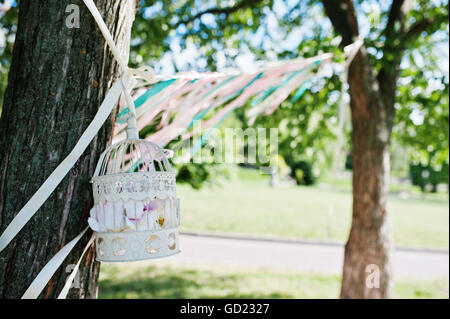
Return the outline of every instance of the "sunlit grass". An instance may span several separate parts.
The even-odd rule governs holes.
[[[213,265],[183,265],[161,261],[150,261],[121,264],[102,264],[99,285],[99,298],[335,298],[339,297],[340,281],[340,276],[279,270],[237,268]],[[448,277],[437,280],[424,280],[401,278],[395,282],[394,298],[448,298]]]
[[[181,200],[183,230],[227,232],[266,236],[284,236],[318,240],[345,241],[350,228],[352,195],[349,181],[342,182],[338,185],[322,184],[312,187],[294,186],[275,188],[269,187],[267,177],[259,175],[258,171],[239,169],[237,176],[230,181],[223,181],[220,186],[206,187],[198,192],[185,185],[178,186],[178,193]],[[444,195],[423,197],[417,193],[413,193],[407,198],[403,198],[396,194],[390,194],[389,211],[392,220],[395,243],[402,246],[437,247],[449,249],[449,226],[448,197]]]

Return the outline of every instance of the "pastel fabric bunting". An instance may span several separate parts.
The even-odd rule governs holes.
[[[194,122],[201,121],[202,129],[206,130],[201,142],[194,147],[194,153],[203,145],[209,135],[209,130],[220,125],[231,111],[250,103],[250,107],[246,113],[250,124],[261,114],[272,114],[282,102],[292,95],[291,102],[295,103],[305,92],[310,86],[314,77],[319,75],[313,72],[332,60],[332,54],[325,54],[312,58],[281,61],[267,65],[252,73],[239,72],[211,73],[188,73],[165,78],[158,82],[147,86],[140,86],[135,92],[135,100],[137,119],[137,125],[140,130],[151,124],[156,131],[145,138],[162,146],[181,136],[183,140],[192,137]],[[118,124],[115,129],[116,138],[122,138],[125,133],[126,125],[125,121],[128,110],[127,106],[123,105],[118,117]]]

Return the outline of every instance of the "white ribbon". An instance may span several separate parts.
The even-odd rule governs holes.
[[[95,239],[95,234],[93,233],[90,240],[89,241],[86,245],[79,259],[70,276],[68,277],[66,282],[57,299],[65,299],[71,287],[73,281],[79,269],[80,264],[84,256],[88,249],[92,244]],[[60,260],[62,261],[58,261],[60,265],[62,263],[64,259]]]
[[[126,72],[128,68],[126,63],[123,60],[119,50],[117,48],[111,35],[97,8],[92,0],[83,0],[83,1],[91,13],[104,37],[110,48],[115,58],[121,67],[124,72]]]
[[[46,180],[37,191],[19,212],[8,226],[4,232],[0,237],[0,252],[4,249],[24,226],[32,217],[43,204],[50,195],[69,171],[75,164],[78,159],[83,153],[108,117],[118,100],[122,92],[122,85],[119,78],[108,92],[106,97],[94,118],[88,127],[82,135],[72,151],[59,165]]]
[[[160,80],[157,80],[154,72],[151,67],[147,66],[143,66],[136,69],[128,67],[127,62],[123,58],[121,54],[115,43],[111,34],[102,18],[100,13],[92,0],[82,0],[91,13],[110,48],[115,58],[118,62],[122,69],[130,79],[131,78],[136,77],[145,80],[145,85],[150,85]],[[128,8],[128,10],[133,10],[133,8]],[[132,2],[128,2],[129,4]]]
[[[22,299],[36,299],[40,294],[54,274],[65,259],[73,248],[82,237],[88,229],[90,227],[86,227],[79,235],[61,249],[45,266],[39,273],[28,288],[22,297]],[[69,284],[68,280],[60,295],[64,293],[66,296],[68,291],[73,280],[73,277]],[[86,248],[77,265],[78,265],[84,254],[87,249]],[[74,278],[75,268],[69,278],[73,275]],[[65,291],[68,284],[67,292]],[[91,238],[90,243],[93,242]]]
[[[360,36],[351,44],[348,45],[344,47],[344,52],[347,57],[345,63],[346,67],[346,71],[347,70],[358,52],[364,43],[364,41],[362,37]]]

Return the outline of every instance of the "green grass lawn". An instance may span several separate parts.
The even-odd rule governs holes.
[[[223,181],[220,185],[206,187],[198,192],[185,185],[178,185],[178,193],[181,200],[182,217],[181,230],[198,231],[209,231],[239,233],[263,236],[281,236],[320,240],[345,241],[348,235],[351,219],[351,207],[352,195],[349,180],[336,185],[322,184],[312,187],[295,186],[275,188],[269,188],[267,177],[248,169],[238,169],[236,176],[229,181]],[[390,195],[389,210],[392,220],[395,243],[402,246],[449,248],[449,228],[448,195],[428,196],[424,198],[419,192],[412,192],[407,199],[395,194]]]
[[[99,282],[99,298],[338,298],[340,285],[340,276],[319,274],[260,269],[233,268],[214,265],[182,265],[161,260],[156,261],[115,264],[102,264]],[[401,278],[395,282],[394,291],[394,298],[449,298],[449,285],[447,277],[437,280],[424,280]]]
[[[297,187],[269,188],[267,177],[259,175],[257,171],[239,169],[235,177],[216,186],[197,191],[185,185],[179,185],[178,189],[182,210],[182,229],[203,232],[210,231],[236,233],[264,236],[280,236],[322,240],[345,241],[349,230],[351,218],[351,192],[349,180],[333,183],[327,180],[316,187]],[[204,264],[183,264],[163,259],[143,262],[116,264],[102,264],[99,285],[99,298],[338,298],[341,278],[337,275],[270,269],[260,269]],[[442,195],[425,197],[417,192],[411,192],[409,198],[405,199],[395,194],[390,195],[390,212],[393,225],[395,240],[398,245],[449,248],[449,229],[448,196]],[[394,289],[394,298],[449,298],[449,277],[434,280],[403,278],[396,278]],[[399,186],[390,187],[399,191]]]

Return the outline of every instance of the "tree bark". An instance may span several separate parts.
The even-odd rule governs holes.
[[[20,0],[19,22],[0,124],[0,232],[4,231],[14,217],[63,159],[67,156],[95,115],[108,90],[119,74],[118,67],[91,15],[81,0],[50,0],[46,1]],[[100,154],[111,140],[112,130],[116,115],[115,110],[77,163],[31,220],[0,255],[0,298],[20,298],[38,273],[55,254],[86,227],[90,208],[93,202],[90,180]],[[121,51],[128,57],[131,23],[125,9],[129,0],[96,0],[96,4]],[[96,298],[99,263],[95,261],[95,250],[91,246],[80,266],[79,289],[71,289],[68,298]],[[59,293],[72,269],[70,265],[75,264],[91,235],[87,233],[75,248],[45,288],[39,298],[55,298]],[[69,4],[77,4],[80,12],[80,28],[69,28],[66,19],[71,12],[66,10]]]
[[[345,249],[341,294],[341,298],[390,298],[392,288],[392,239],[387,207],[390,165],[389,145],[392,126],[389,119],[392,115],[388,112],[380,96],[378,86],[372,73],[363,47],[356,57],[350,68],[348,77],[351,100],[352,136],[353,149],[352,153],[353,175],[353,214],[351,230]]]
[[[341,293],[341,298],[390,298],[392,290],[392,270],[393,242],[387,206],[390,174],[390,156],[389,147],[395,109],[394,105],[400,64],[404,49],[397,40],[404,34],[405,13],[409,5],[407,0],[397,0],[392,2],[386,27],[383,31],[386,38],[384,45],[384,58],[380,72],[376,76],[374,67],[370,62],[363,44],[349,67],[348,74],[352,127],[353,204],[352,224],[349,237],[345,247],[345,252]],[[359,35],[356,13],[351,0],[323,0],[325,11],[337,32],[342,35],[342,44],[347,45],[353,42]]]

